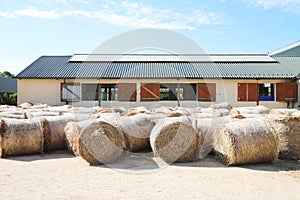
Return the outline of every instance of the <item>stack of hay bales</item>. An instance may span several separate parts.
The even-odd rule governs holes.
[[[282,110],[279,112],[285,114],[274,115],[276,114],[269,115],[265,117],[265,122],[268,127],[274,135],[275,135],[279,138],[280,142],[280,149],[279,158],[284,159],[299,160],[300,158],[300,116],[294,115],[286,109],[284,112],[281,112]],[[297,112],[292,112],[295,113]]]
[[[154,123],[147,114],[139,114],[132,116],[121,116],[118,113],[103,115],[98,119],[76,123],[68,123],[65,130],[69,148],[75,155],[79,155],[92,165],[103,164],[107,164],[113,162],[120,157],[124,150],[132,152],[136,152],[149,146],[150,142],[149,136],[154,125]]]
[[[193,162],[199,158],[199,152],[201,148],[202,140],[202,135],[199,135],[196,131],[192,126],[189,119],[181,117],[182,118],[178,118],[172,117],[174,118],[168,118],[160,120],[155,126],[152,131],[150,137],[150,143],[155,156],[158,156],[168,163],[177,162]]]
[[[271,132],[262,120],[250,119],[246,119],[238,122],[232,122],[221,126],[215,131],[214,136],[214,149],[218,159],[222,162],[227,165],[237,165],[251,163],[268,162],[272,162],[278,158],[278,140]]]

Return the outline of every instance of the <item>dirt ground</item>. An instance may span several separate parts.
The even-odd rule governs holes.
[[[261,164],[236,167],[227,167],[219,163],[211,156],[198,162],[190,163],[167,165],[162,162],[157,158],[153,159],[150,155],[134,154],[126,157],[114,164],[109,166],[89,166],[85,161],[78,157],[74,157],[64,152],[51,153],[42,157],[38,155],[16,157],[4,159],[0,159],[0,199],[97,199],[269,199],[299,199],[300,195],[300,161],[281,161],[271,164]]]

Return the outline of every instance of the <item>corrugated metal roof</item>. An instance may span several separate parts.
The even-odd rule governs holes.
[[[201,54],[197,55],[193,54],[180,55],[166,54],[126,54],[122,55],[118,54],[118,55],[109,54],[103,55],[105,54],[74,54],[69,60],[69,62],[224,62],[222,63],[231,62],[250,62],[259,63],[261,62],[276,63],[277,61],[268,55],[262,54],[243,55],[239,54],[233,55],[220,54],[216,55],[217,54]]]
[[[3,93],[7,92],[8,93],[16,93],[17,91],[17,80],[12,78],[0,77],[0,92]]]
[[[220,63],[204,62],[197,62],[193,63],[185,62],[68,62],[72,56],[42,56],[17,75],[17,78],[93,78],[97,79],[128,78],[215,78],[258,79],[273,79],[288,78],[288,79],[296,77],[300,71],[300,57],[272,57],[279,62],[275,63],[260,62],[260,63],[247,62],[224,62]]]
[[[299,41],[297,42],[296,42],[292,44],[276,50],[270,53],[269,55],[272,56],[300,56],[300,41]]]

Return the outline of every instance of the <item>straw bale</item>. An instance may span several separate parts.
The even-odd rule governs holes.
[[[98,121],[94,122],[85,128],[81,131],[80,136],[78,142],[79,153],[82,158],[92,165],[107,164],[113,162],[121,156],[123,151],[126,147],[126,142],[124,134],[118,127],[111,123],[103,120]]]
[[[30,154],[43,153],[43,148],[44,138],[41,123],[41,119],[29,119],[31,120],[24,119],[13,119],[3,118],[0,123],[2,140],[1,147],[1,157],[13,156],[24,155]]]
[[[262,120],[252,119],[245,119],[237,122],[232,122],[221,126],[216,129],[214,133],[214,149],[218,159],[225,164],[230,165],[237,165],[251,163],[267,162],[271,162],[277,159],[278,155],[278,140],[271,132]]]
[[[181,118],[177,118],[168,118],[160,120],[155,126],[152,131],[150,137],[150,143],[155,156],[161,157],[164,161],[168,163],[177,162],[191,162],[197,160],[199,157],[199,153],[201,146],[200,147],[201,142],[199,142],[200,138],[199,134],[195,130],[188,119]]]
[[[209,108],[218,109],[225,109],[230,111],[232,108],[232,107],[229,103],[225,102],[221,103],[215,104],[209,106]]]
[[[272,115],[266,115],[265,120],[266,124],[272,133],[276,135],[279,139],[280,143],[280,149],[279,158],[283,159],[292,160],[300,160],[300,116],[274,115],[276,114]]]
[[[230,122],[230,118],[226,117],[217,117],[213,118],[192,118],[192,125],[199,135],[202,135],[203,139],[202,143],[201,144],[200,143],[201,147],[199,155],[199,158],[203,158],[211,152],[213,148],[213,134],[216,128],[220,125],[222,125]]]
[[[65,132],[66,140],[69,152],[76,156],[79,156],[78,140],[80,135],[80,132],[86,127],[87,127],[94,122],[95,122],[95,119],[88,119],[90,120],[86,120],[78,122],[70,122],[66,125],[64,130]]]
[[[116,119],[116,125],[124,132],[126,141],[126,149],[131,152],[136,152],[142,149],[144,149],[150,146],[150,140],[149,138],[152,130],[155,124],[151,119],[151,117],[147,114],[139,113],[139,114],[129,117],[123,116],[125,117],[120,117]]]
[[[270,114],[283,115],[284,115],[290,116],[294,113],[299,111],[296,109],[272,109],[270,112]]]

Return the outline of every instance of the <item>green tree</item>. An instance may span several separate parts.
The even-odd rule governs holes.
[[[15,75],[11,74],[9,71],[2,71],[4,72],[0,72],[0,76],[5,77],[11,78]]]
[[[13,105],[17,105],[17,93],[9,94],[7,93],[3,93],[5,94],[0,95],[0,105],[2,104]],[[14,77],[15,76],[8,71],[2,71],[4,72],[0,72],[0,76],[10,78]]]

